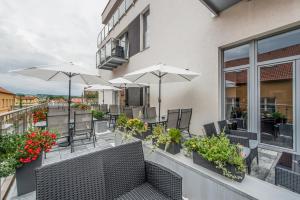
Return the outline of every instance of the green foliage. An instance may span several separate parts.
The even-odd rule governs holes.
[[[126,128],[129,130],[133,131],[137,133],[141,133],[147,130],[146,129],[144,122],[139,119],[135,118],[134,119],[130,119],[127,121]]]
[[[182,135],[179,129],[173,128],[172,128],[168,130],[168,134],[170,138],[170,140],[171,142],[179,144],[181,141]]]
[[[229,171],[227,170],[226,166],[231,165],[235,166],[238,172],[245,172],[245,165],[244,160],[240,153],[238,145],[231,144],[229,139],[222,133],[220,136],[216,137],[215,136],[211,137],[193,138],[185,142],[184,145],[187,150],[196,152],[200,155],[205,159],[215,164],[217,168],[221,169],[223,171],[223,175],[233,179],[237,178],[241,178],[234,175]]]
[[[279,112],[273,112],[272,114],[272,118],[276,119],[274,120],[286,119],[286,116]]]
[[[17,159],[16,160],[18,153],[18,146],[20,146],[25,140],[25,139],[24,135],[12,134],[8,134],[10,135],[0,135],[0,177],[5,177],[11,175],[9,174],[13,174],[18,164]]]
[[[100,111],[94,110],[92,110],[92,113],[93,117],[99,120],[103,118],[104,117],[104,113]]]
[[[153,142],[153,150],[160,146],[161,145],[165,145],[165,151],[171,143],[180,144],[182,137],[180,130],[173,128],[170,129],[166,132],[164,127],[161,125],[157,125],[153,128],[152,135],[149,136],[148,135],[147,140],[152,140]]]
[[[197,152],[200,147],[199,146],[201,138],[197,137],[194,137],[188,140],[183,143],[184,148],[186,148],[189,153],[193,152]]]
[[[119,128],[126,128],[126,125],[128,120],[127,116],[123,113],[121,113],[118,117],[117,121],[116,122],[116,126]]]

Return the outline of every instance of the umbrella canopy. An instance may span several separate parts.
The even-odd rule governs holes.
[[[118,91],[121,89],[112,86],[106,85],[91,85],[84,90],[86,91],[102,91],[103,98],[102,102],[104,105],[104,91]]]
[[[108,82],[103,79],[99,76],[97,75],[97,71],[81,67],[70,62],[52,66],[38,67],[34,67],[9,71],[11,72],[20,74],[25,76],[29,76],[41,79],[47,81],[68,81],[69,85],[68,109],[68,122],[70,125],[71,117],[70,109],[71,101],[71,83],[74,82],[76,83],[88,85],[93,84],[108,84]],[[69,145],[70,143],[70,138],[69,138],[68,143]],[[69,132],[69,137],[70,137],[70,130]]]
[[[136,83],[150,83],[148,84],[158,83],[159,85],[159,96],[158,100],[159,104],[159,118],[160,120],[161,106],[161,86],[162,82],[168,83],[173,82],[179,82],[190,81],[200,75],[199,73],[193,72],[186,69],[179,68],[163,64],[157,64],[159,65],[155,65],[138,70],[124,75],[125,78]]]
[[[118,87],[122,87],[126,88],[131,87],[140,87],[146,84],[143,84],[139,83],[141,84],[134,83],[131,81],[121,77],[118,78],[114,78],[116,79],[109,80],[109,84],[110,82],[113,86]]]
[[[108,90],[114,91],[118,91],[121,89],[112,86],[106,85],[91,85],[84,90],[89,91],[99,91],[99,90],[103,91]]]
[[[158,83],[158,80],[160,77],[162,82],[179,82],[190,81],[201,74],[197,73],[184,69],[171,66],[163,64],[157,64],[159,65],[155,65],[138,70],[124,75],[125,78],[135,83],[150,83],[148,84]]]
[[[97,84],[108,85],[109,83],[97,75],[97,70],[88,69],[84,67],[76,65],[72,63],[64,63],[64,64],[42,67],[34,67],[22,69],[15,70],[9,71],[12,72],[17,73],[25,76],[29,76],[41,79],[47,81],[64,81],[69,80],[70,76],[72,78],[72,82],[86,85]]]

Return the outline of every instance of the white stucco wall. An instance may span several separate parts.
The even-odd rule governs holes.
[[[261,0],[243,1],[221,13],[220,16],[213,18],[207,8],[201,4],[199,0],[138,0],[134,6],[119,23],[110,34],[111,37],[116,37],[125,29],[129,22],[133,19],[150,4],[149,31],[150,29],[150,48],[137,54],[129,59],[129,63],[119,67],[112,72],[100,70],[101,75],[108,79],[120,76],[128,72],[144,67],[159,63],[163,63],[179,67],[188,68],[193,71],[202,73],[202,76],[189,83],[178,83],[166,84],[162,86],[162,113],[165,114],[167,109],[176,108],[193,108],[193,114],[191,124],[191,132],[195,134],[202,134],[202,125],[208,122],[217,121],[220,116],[220,105],[218,77],[219,71],[218,51],[219,47],[247,40],[276,31],[300,24],[300,0]],[[158,85],[150,85],[151,106],[157,106]]]

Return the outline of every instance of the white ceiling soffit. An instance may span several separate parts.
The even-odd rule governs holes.
[[[226,9],[241,1],[242,0],[198,0],[201,2],[211,11],[214,16],[216,16],[221,12]]]

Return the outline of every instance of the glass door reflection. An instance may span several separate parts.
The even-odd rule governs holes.
[[[261,66],[260,70],[260,128],[261,142],[267,144],[273,145],[285,148],[293,149],[294,123],[294,96],[293,92],[294,72],[294,62],[289,62],[285,63],[275,64],[268,66]]]

